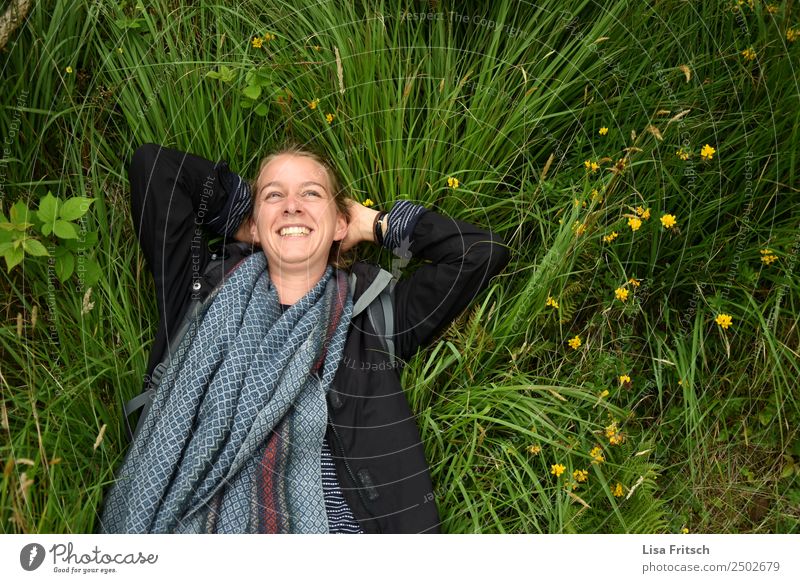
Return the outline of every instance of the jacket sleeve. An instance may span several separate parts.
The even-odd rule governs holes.
[[[429,261],[421,266],[410,276],[399,281],[394,290],[395,323],[396,329],[395,339],[397,355],[404,360],[411,358],[419,348],[428,344],[473,301],[478,294],[487,287],[490,280],[508,264],[510,256],[504,240],[495,233],[426,209],[406,231],[410,234],[410,245],[401,243],[393,249],[395,256],[404,256],[403,247],[407,248],[411,255]],[[392,248],[398,242],[396,237],[393,242],[383,244]]]
[[[154,144],[144,144],[134,151],[128,170],[131,187],[131,212],[135,231],[156,285],[157,301],[163,325],[172,330],[184,304],[190,299],[192,281],[200,277],[205,256],[205,241],[201,225],[217,234],[231,237],[250,209],[249,186],[222,161],[215,163],[198,156]]]

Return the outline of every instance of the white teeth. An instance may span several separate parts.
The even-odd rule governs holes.
[[[310,230],[305,227],[295,226],[297,227],[287,227],[280,230],[280,236],[302,236],[310,234]]]

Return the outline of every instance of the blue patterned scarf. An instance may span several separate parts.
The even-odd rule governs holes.
[[[107,495],[101,522],[101,533],[224,532],[328,533],[328,526],[321,479],[321,449],[327,422],[326,396],[342,356],[353,305],[345,274],[329,265],[320,281],[300,300],[282,313],[276,288],[270,282],[265,255],[260,250],[244,259],[213,292],[180,342],[156,390],[151,409],[119,472],[118,479]]]

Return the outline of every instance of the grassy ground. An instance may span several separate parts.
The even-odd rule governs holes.
[[[127,198],[126,162],[137,145],[150,140],[218,159],[250,177],[260,156],[288,136],[316,142],[336,160],[357,198],[386,206],[403,197],[503,234],[512,249],[512,263],[442,337],[408,364],[402,380],[418,418],[446,532],[800,532],[800,467],[798,223],[798,81],[800,13],[795,2],[537,2],[357,2],[196,2],[40,2],[0,54],[1,222],[18,226],[0,230],[2,310],[0,325],[0,451],[4,465],[0,495],[0,532],[85,532],[93,530],[98,506],[125,452],[120,405],[139,391],[157,319],[152,282],[136,243]],[[54,233],[43,230],[54,204],[47,194],[61,198],[86,197],[94,201]],[[390,264],[391,256],[364,248],[363,256]]]

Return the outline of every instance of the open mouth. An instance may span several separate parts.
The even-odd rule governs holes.
[[[290,227],[285,227],[279,230],[279,235],[282,237],[302,237],[307,236],[311,233],[311,229],[303,226],[294,226]]]

